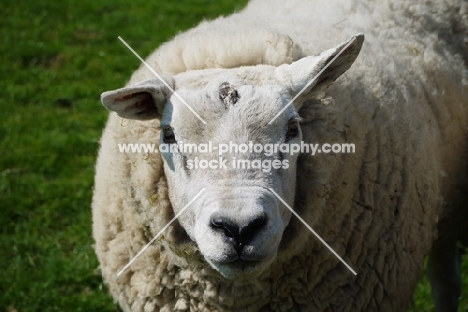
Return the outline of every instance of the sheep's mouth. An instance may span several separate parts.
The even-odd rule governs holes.
[[[250,253],[243,252],[239,253],[233,252],[217,260],[216,262],[220,264],[229,265],[227,264],[237,265],[238,263],[242,263],[251,264],[258,263],[265,260],[267,257],[261,255],[257,255]]]
[[[228,279],[237,279],[250,278],[255,277],[261,274],[271,262],[274,257],[269,257],[255,260],[251,259],[246,259],[242,257],[237,257],[236,259],[232,259],[216,262],[209,261],[212,266],[223,276]]]
[[[246,257],[240,256],[236,256],[217,262],[220,264],[227,265],[231,265],[238,266],[236,265],[245,263],[246,265],[249,264],[249,265],[261,262],[264,258],[256,259],[258,258]]]

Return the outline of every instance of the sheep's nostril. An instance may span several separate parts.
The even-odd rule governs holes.
[[[222,231],[222,232],[226,239],[230,241],[234,246],[239,253],[244,246],[250,242],[255,236],[266,224],[266,217],[263,213],[251,219],[245,224],[240,225],[229,218],[219,215],[214,215],[211,219],[211,225],[214,230]]]
[[[239,228],[235,223],[230,220],[226,218],[218,217],[214,217],[216,218],[212,218],[211,223],[214,228],[222,230],[225,236],[233,239],[238,240],[240,232]]]
[[[266,223],[266,218],[264,214],[261,215],[253,219],[246,225],[240,228],[240,241],[244,243],[244,244],[247,243],[252,240],[262,227],[264,227]]]

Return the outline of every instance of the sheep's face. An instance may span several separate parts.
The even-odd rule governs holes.
[[[363,37],[355,37],[350,46],[324,71],[325,65],[341,51],[345,43],[318,56],[305,58],[291,64],[277,67],[263,65],[230,69],[216,69],[188,72],[172,77],[165,77],[165,85],[156,78],[131,87],[104,93],[102,97],[103,104],[125,118],[144,119],[159,118],[161,126],[160,140],[165,172],[169,186],[169,195],[175,214],[181,213],[178,220],[190,238],[195,242],[206,261],[226,278],[239,279],[259,274],[274,260],[279,248],[283,232],[292,216],[288,207],[294,207],[297,153],[291,153],[293,145],[299,146],[302,138],[298,110],[305,100],[318,96],[339,76],[350,67],[361,47]],[[168,86],[177,92],[173,94]],[[312,79],[319,73],[318,79]]]
[[[192,240],[196,242],[205,259],[225,277],[234,278],[261,271],[275,258],[283,232],[292,214],[269,189],[271,188],[292,207],[294,198],[297,153],[293,154],[274,149],[275,145],[281,144],[283,151],[293,143],[299,144],[301,139],[298,115],[293,105],[286,107],[292,96],[279,85],[253,85],[239,77],[233,71],[216,70],[207,75],[206,71],[184,74],[199,85],[205,78],[207,83],[198,88],[182,82],[176,92],[195,110],[206,123],[201,122],[174,94],[167,103],[161,121],[161,142],[180,147],[162,154],[165,160],[165,171],[169,184],[171,201],[176,213],[185,206],[204,188],[204,192],[179,217],[180,222]],[[270,124],[269,123],[283,108],[287,108]]]

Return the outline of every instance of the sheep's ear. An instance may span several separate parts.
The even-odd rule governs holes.
[[[115,90],[105,92],[101,94],[101,101],[104,106],[110,110],[116,112],[120,117],[128,119],[147,120],[160,117],[165,104],[171,95],[171,91],[160,79],[150,79],[135,85]],[[174,82],[172,77],[168,76],[164,76],[164,80],[173,90]]]
[[[347,41],[340,44],[334,48],[327,50],[316,56],[305,57],[291,64],[282,65],[276,68],[276,77],[282,84],[286,84],[292,97],[294,97],[300,94],[298,102],[315,97],[323,92],[340,76],[349,69],[357,57],[361,49],[364,39],[364,34],[357,34]]]

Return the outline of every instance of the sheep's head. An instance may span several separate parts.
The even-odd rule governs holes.
[[[297,155],[274,149],[274,144],[280,144],[284,147],[302,141],[299,110],[305,101],[318,96],[351,66],[360,51],[364,36],[359,35],[317,56],[306,57],[291,64],[285,64],[278,67],[263,65],[230,69],[215,69],[185,72],[172,77],[164,76],[164,82],[155,78],[130,87],[103,93],[102,98],[103,105],[125,118],[144,120],[160,118],[161,132],[160,143],[177,148],[163,150],[164,168],[168,182],[170,199],[176,215],[205,187],[204,191],[180,216],[178,220],[188,235],[197,245],[207,262],[227,278],[234,279],[259,274],[273,261],[278,252],[283,233],[291,218],[291,212],[271,190],[281,197],[290,207],[294,207]]]

